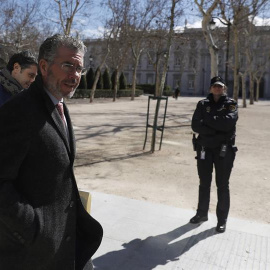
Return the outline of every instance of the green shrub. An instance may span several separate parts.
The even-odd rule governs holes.
[[[103,77],[101,71],[99,77],[96,87],[96,89],[103,89]],[[95,77],[97,73],[97,72],[101,70],[98,68],[97,68],[95,72]]]
[[[103,76],[103,88],[106,89],[110,89],[112,88],[112,84],[109,72],[107,68],[106,68],[102,76]]]
[[[144,94],[154,94],[155,92],[155,85],[153,84],[138,84],[137,83],[136,88],[139,89],[143,90]]]
[[[171,87],[167,85],[164,87],[163,96],[172,96],[173,94],[172,90],[171,92]]]
[[[119,79],[119,89],[127,89],[127,85],[125,76],[124,76],[123,72],[122,72]]]
[[[141,85],[136,85],[136,88],[139,89],[143,90],[144,94],[149,94],[154,95],[155,93],[155,84],[139,84]],[[167,86],[164,86],[163,96],[171,96],[172,94],[170,86],[166,85]]]
[[[114,70],[113,74],[112,72],[111,78],[112,88],[114,88],[114,86],[116,79],[116,70]],[[119,82],[118,81],[118,83],[119,83]]]
[[[122,90],[118,90],[117,95],[117,97],[131,97],[132,90],[130,89],[120,89]],[[135,97],[137,97],[143,94],[143,91],[138,89],[136,89],[135,92]]]
[[[86,75],[87,85],[87,89],[91,89],[93,85],[95,77],[95,76],[94,72],[92,68],[90,68],[87,73]]]
[[[82,75],[81,78],[78,88],[82,89],[86,89],[87,87],[86,75]]]

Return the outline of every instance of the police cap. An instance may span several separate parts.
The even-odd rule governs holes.
[[[211,79],[211,83],[210,86],[212,86],[216,84],[220,85],[224,87],[225,85],[225,83],[223,79],[219,76],[216,76]]]

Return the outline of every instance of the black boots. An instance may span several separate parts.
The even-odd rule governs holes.
[[[195,216],[190,219],[190,223],[195,224],[197,224],[208,220],[208,216],[201,216],[197,214]]]
[[[226,222],[218,222],[216,229],[216,231],[220,233],[224,233],[226,230]]]

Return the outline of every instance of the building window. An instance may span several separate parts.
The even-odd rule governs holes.
[[[263,47],[263,42],[261,38],[259,38],[256,45],[255,44],[254,48],[259,47],[259,48]]]
[[[193,55],[189,57],[189,68],[194,69],[196,69],[197,64],[196,59]]]
[[[174,74],[173,77],[173,88],[177,88],[175,87],[180,86],[180,81],[181,83],[180,79],[180,76],[182,75],[178,74]]]
[[[127,84],[130,84],[131,83],[129,77],[130,79],[129,73],[124,73],[124,75],[126,79]]]
[[[154,84],[154,74],[146,74],[146,83],[149,84]]]
[[[177,66],[181,66],[181,61],[182,63],[181,59],[181,55],[178,53],[177,52],[174,56],[174,65]]]
[[[153,62],[155,62],[155,52],[154,51],[150,51],[148,56],[147,59],[147,65],[149,66],[153,66]]]
[[[223,55],[219,54],[218,57],[218,65],[221,66],[223,65]]]
[[[141,73],[137,73],[136,75],[137,81],[136,82],[137,84],[141,84]]]
[[[140,69],[142,66],[142,55],[140,55],[138,63],[138,68]]]
[[[240,58],[240,65],[241,67],[245,67],[246,65],[246,59],[245,55],[241,55]]]
[[[190,90],[194,90],[195,80],[195,76],[193,75],[189,75],[188,78],[188,89]]]
[[[194,39],[190,41],[190,48],[195,49],[197,45],[197,41]]]

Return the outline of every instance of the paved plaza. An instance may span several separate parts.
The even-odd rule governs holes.
[[[213,214],[209,214],[209,220],[201,225],[188,224],[188,219],[195,213],[189,210],[173,207],[101,193],[93,192],[92,215],[102,223],[104,230],[104,238],[100,248],[94,256],[93,261],[96,270],[143,270],[158,269],[175,270],[220,270],[224,269],[233,270],[270,270],[270,225],[258,223],[254,221],[230,218],[228,222],[228,229],[224,234],[215,233],[216,218]]]
[[[148,97],[144,95],[132,102],[127,99],[120,99],[114,103],[107,100],[100,100],[90,105],[87,100],[72,100],[68,105],[74,125],[77,144],[77,156],[75,171],[79,187],[92,193],[92,214],[104,227],[104,239],[93,260],[96,269],[107,270],[193,269],[270,269],[270,214],[268,210],[270,206],[269,193],[270,188],[269,141],[270,131],[269,127],[270,101],[263,101],[244,109],[239,101],[239,119],[237,127],[237,145],[239,149],[231,178],[231,208],[226,232],[222,234],[215,233],[216,219],[215,213],[216,199],[216,191],[214,180],[212,187],[209,220],[200,226],[189,224],[189,219],[194,215],[197,203],[198,179],[191,141],[192,136],[190,121],[197,102],[201,98],[181,97],[177,100],[169,98],[162,148],[158,152],[158,140],[155,153],[150,153],[150,138],[147,142],[145,151],[142,149],[144,140]],[[150,120],[155,107],[153,102],[150,109]],[[164,109],[162,104],[160,122]]]

